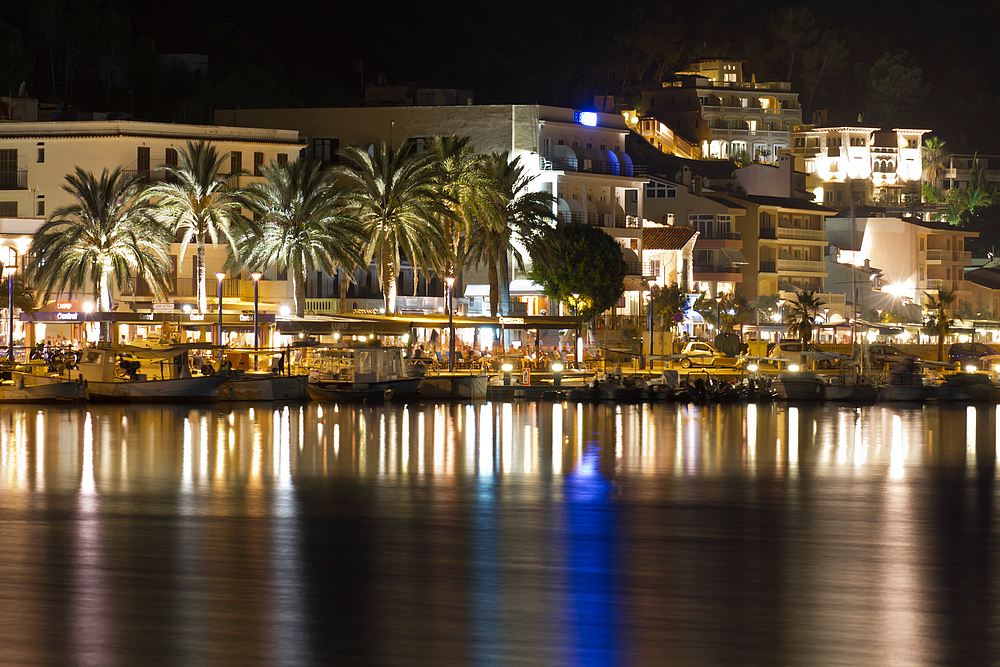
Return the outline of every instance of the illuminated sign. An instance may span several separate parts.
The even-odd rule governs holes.
[[[189,317],[191,321],[204,321],[205,319],[205,315],[203,314],[197,314],[191,313]]]
[[[153,314],[151,313],[139,313],[139,320],[142,321],[153,321]]]
[[[242,322],[251,322],[253,321],[253,317],[252,315],[244,314],[241,313],[239,316],[239,321]]]
[[[62,311],[68,311],[72,310],[73,306],[73,302],[57,302],[56,309]]]
[[[516,317],[500,317],[499,320],[501,325],[524,325],[524,318]]]
[[[78,313],[63,313],[61,312],[56,314],[57,320],[65,320],[74,321],[78,320]]]
[[[353,313],[362,314],[376,315],[380,314],[380,311],[375,309],[354,309]]]
[[[591,127],[597,127],[597,112],[575,112],[575,118],[576,122],[583,125]]]

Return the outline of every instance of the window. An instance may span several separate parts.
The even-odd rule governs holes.
[[[12,218],[17,217],[17,201],[0,201],[0,217]]]
[[[233,174],[237,172],[242,170],[242,152],[235,151],[230,154],[230,174]]]
[[[278,165],[283,165],[287,164],[288,160],[288,155],[285,153],[278,153],[277,156],[277,160],[276,160]]]
[[[136,169],[139,171],[150,171],[150,148],[145,146],[141,146],[137,148],[137,154]]]
[[[262,176],[261,170],[264,162],[264,152],[254,152],[254,176]]]
[[[675,186],[656,181],[651,181],[646,184],[646,198],[653,199],[676,198],[677,191]]]
[[[45,217],[45,203],[44,199],[41,195],[36,202],[36,217]]]
[[[166,148],[165,151],[165,165],[169,167],[177,167],[179,163],[178,158],[178,151],[173,148]]]
[[[45,149],[43,145],[39,145],[37,149],[37,163],[45,163]]]

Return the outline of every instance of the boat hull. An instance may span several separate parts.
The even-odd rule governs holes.
[[[274,376],[269,374],[260,378],[249,374],[237,379],[231,379],[219,386],[218,393],[219,400],[230,401],[297,401],[309,399],[308,384],[309,375]]]
[[[431,399],[486,399],[488,390],[489,374],[461,375],[437,374],[424,376],[419,386],[419,397]]]
[[[787,373],[782,372],[778,377],[774,385],[780,398],[791,401],[825,401],[825,390],[827,383],[820,374],[803,372]]]
[[[115,381],[111,382],[87,381],[91,400],[106,402],[183,402],[214,401],[218,400],[218,388],[229,379],[227,375],[215,375],[184,378],[157,380]]]
[[[418,377],[403,378],[367,383],[328,381],[309,381],[308,386],[308,392],[311,399],[319,401],[371,401],[409,398],[415,396],[423,378]]]
[[[51,383],[32,385],[27,385],[16,382],[12,384],[0,384],[0,402],[39,402],[44,403],[85,401],[89,397],[86,384],[76,381],[63,381]]]
[[[877,386],[866,384],[829,384],[824,387],[824,395],[826,400],[840,402],[874,402],[878,399],[879,392]]]

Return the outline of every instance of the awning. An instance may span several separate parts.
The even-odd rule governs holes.
[[[722,251],[728,258],[731,264],[749,264],[748,261],[739,249],[723,248]]]
[[[490,288],[488,284],[468,284],[465,288],[464,296],[468,298],[485,298],[489,297]]]

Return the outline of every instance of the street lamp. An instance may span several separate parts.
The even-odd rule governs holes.
[[[259,280],[264,274],[260,272],[251,272],[251,277],[254,281],[254,318],[253,322],[254,328],[253,336],[254,342],[254,371],[258,369],[257,353],[259,348],[258,337],[258,320],[259,298]]]
[[[223,357],[222,341],[223,331],[223,296],[222,292],[224,279],[226,274],[223,272],[216,272],[215,275],[218,281],[218,331],[216,340],[219,347],[219,361],[221,365]]]
[[[453,288],[455,281],[455,277],[449,276],[444,279],[447,285],[448,301],[447,305],[449,317],[449,372],[454,370],[455,343],[454,336],[455,334],[453,320],[453,309],[452,300]]]
[[[12,362],[14,358],[14,319],[13,314],[14,310],[13,297],[13,277],[16,272],[17,260],[17,253],[16,249],[12,247],[8,247],[8,256],[4,263],[4,275],[6,276],[8,284],[8,312],[9,316],[8,341],[8,357]]]
[[[578,324],[574,341],[574,363],[578,368],[580,361],[580,349],[579,351],[580,328]],[[579,317],[578,312],[578,301],[581,294],[577,292],[571,293],[574,299],[574,317]]]

